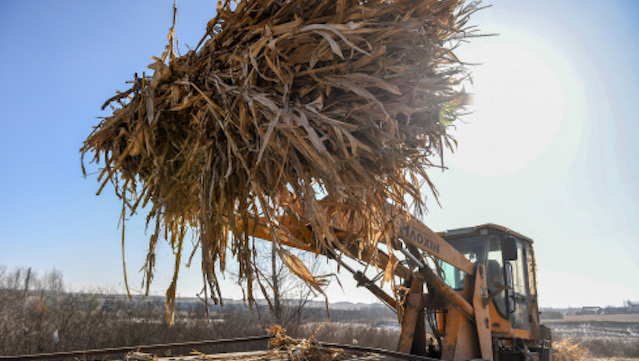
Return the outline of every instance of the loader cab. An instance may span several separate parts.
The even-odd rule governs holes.
[[[539,326],[534,256],[531,239],[503,227],[492,224],[486,224],[481,226],[452,230],[442,233],[443,238],[473,263],[485,265],[488,294],[491,299],[491,305],[490,309],[493,333],[505,337],[517,337],[527,339],[534,339],[539,337]],[[441,272],[446,283],[454,289],[460,291],[464,288],[466,273],[444,262],[440,262]]]

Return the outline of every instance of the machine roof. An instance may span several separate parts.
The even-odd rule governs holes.
[[[497,224],[491,223],[488,223],[470,227],[460,228],[444,231],[446,232],[439,232],[439,236],[446,236],[451,237],[462,236],[470,234],[478,233],[481,229],[494,229],[499,231],[513,236],[531,243],[533,243],[532,239],[508,228]]]

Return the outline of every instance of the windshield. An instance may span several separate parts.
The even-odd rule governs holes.
[[[486,246],[487,242],[485,237],[466,237],[468,238],[463,238],[448,240],[450,244],[467,258],[472,264],[484,263],[486,259]],[[463,290],[465,279],[465,273],[462,271],[445,262],[440,261],[440,266],[442,270],[442,277],[447,284],[452,288],[456,290]]]
[[[489,293],[494,295],[493,302],[497,310],[503,317],[507,317],[506,300],[506,296],[503,290],[505,283],[503,269],[503,265],[500,236],[492,234],[487,237],[477,236],[449,240],[449,243],[465,256],[468,260],[474,264],[482,263],[486,264],[487,281],[487,285]],[[442,270],[442,276],[447,284],[452,288],[458,291],[463,290],[465,279],[465,273],[449,264],[440,260],[439,264]]]

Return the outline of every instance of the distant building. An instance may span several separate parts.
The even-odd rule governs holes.
[[[581,310],[576,314],[593,315],[597,315],[602,313],[602,308],[597,306],[588,306],[586,307],[582,307]]]

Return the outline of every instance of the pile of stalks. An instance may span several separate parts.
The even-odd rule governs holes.
[[[312,276],[296,258],[280,247],[281,237],[287,236],[278,217],[290,213],[308,222],[322,252],[342,248],[329,224],[336,212],[360,220],[352,231],[359,248],[375,248],[391,219],[387,203],[403,211],[421,212],[428,194],[437,195],[426,170],[443,167],[443,151],[456,145],[446,129],[453,126],[467,99],[461,84],[469,78],[466,69],[453,53],[457,46],[476,33],[467,23],[479,3],[456,0],[358,1],[257,0],[221,3],[197,48],[179,56],[172,27],[165,53],[149,66],[152,76],[134,77],[131,88],[109,99],[104,107],[111,106],[113,114],[103,119],[86,140],[80,152],[101,167],[99,194],[107,183],[113,183],[117,195],[123,202],[122,219],[142,208],[149,211],[147,220],[151,235],[145,269],[146,288],[153,278],[156,245],[161,237],[167,240],[175,252],[175,275],[166,295],[172,310],[179,268],[186,248],[184,237],[191,232],[202,255],[202,271],[212,298],[221,299],[218,275],[227,268],[227,255],[235,258],[239,269],[235,271],[251,303],[255,289],[269,286],[255,265],[256,247],[246,223],[259,218],[271,229],[279,254],[288,267],[319,291],[325,279]]]
[[[295,339],[287,335],[285,329],[278,325],[274,325],[267,330],[273,336],[269,341],[270,354],[275,358],[293,361],[329,361],[365,359],[368,360],[381,360],[381,356],[370,354],[366,355],[362,352],[357,352],[347,351],[341,348],[321,346],[315,339],[316,334],[319,330],[319,328],[309,337],[305,339]]]
[[[573,339],[568,338],[562,340],[558,342],[553,343],[553,351],[552,356],[553,360],[560,361],[585,361],[591,358],[591,356],[587,350],[584,345],[578,342]]]

